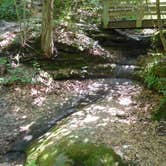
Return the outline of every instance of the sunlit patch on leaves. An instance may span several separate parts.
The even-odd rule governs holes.
[[[29,166],[37,166],[36,163],[37,162],[33,160],[31,161],[26,165]]]

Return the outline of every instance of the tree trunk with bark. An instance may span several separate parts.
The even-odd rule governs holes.
[[[54,0],[43,0],[42,15],[42,24],[41,41],[41,49],[43,53],[46,58],[51,58],[53,55],[54,50],[53,33],[53,12]]]
[[[157,13],[158,25],[160,38],[165,52],[166,52],[166,40],[163,33],[162,26],[161,14],[160,9],[160,0],[156,0],[156,7]]]

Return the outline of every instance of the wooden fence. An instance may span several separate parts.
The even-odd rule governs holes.
[[[103,27],[106,28],[149,28],[156,27],[157,25],[157,17],[156,2],[155,2],[151,0],[103,0],[103,10],[102,19]],[[160,5],[161,17],[163,21],[163,25],[166,26],[166,0],[160,0]]]

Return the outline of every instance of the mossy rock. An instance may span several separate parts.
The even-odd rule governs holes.
[[[124,166],[129,164],[125,161],[117,154],[112,149],[109,144],[104,144],[96,139],[93,135],[92,137],[91,132],[78,127],[76,130],[67,129],[71,119],[73,118],[69,118],[62,121],[33,143],[26,151],[27,157],[26,161],[25,166]],[[95,129],[94,132],[98,132]]]
[[[44,166],[113,166],[118,165],[123,166],[127,165],[112,149],[107,147],[104,145],[98,145],[91,143],[84,143],[80,141],[78,142],[72,142],[72,140],[64,140],[59,143],[48,148],[43,152],[39,155],[36,161],[32,160],[27,162],[26,166],[39,166],[37,165]]]
[[[59,70],[51,73],[51,74],[53,77],[53,79],[58,80],[68,79],[73,78],[71,79],[80,78],[82,77],[80,70],[72,69],[61,69],[63,70]]]

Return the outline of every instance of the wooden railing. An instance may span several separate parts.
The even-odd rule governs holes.
[[[110,21],[121,20],[135,20],[136,22],[136,27],[138,28],[142,26],[142,21],[145,20],[153,20],[157,19],[156,3],[154,1],[152,2],[148,2],[151,0],[141,0],[137,1],[131,0],[103,0],[103,11],[102,18],[103,26],[104,28],[108,27],[108,25]],[[161,0],[160,4],[161,16],[163,19],[166,18],[166,0]]]

